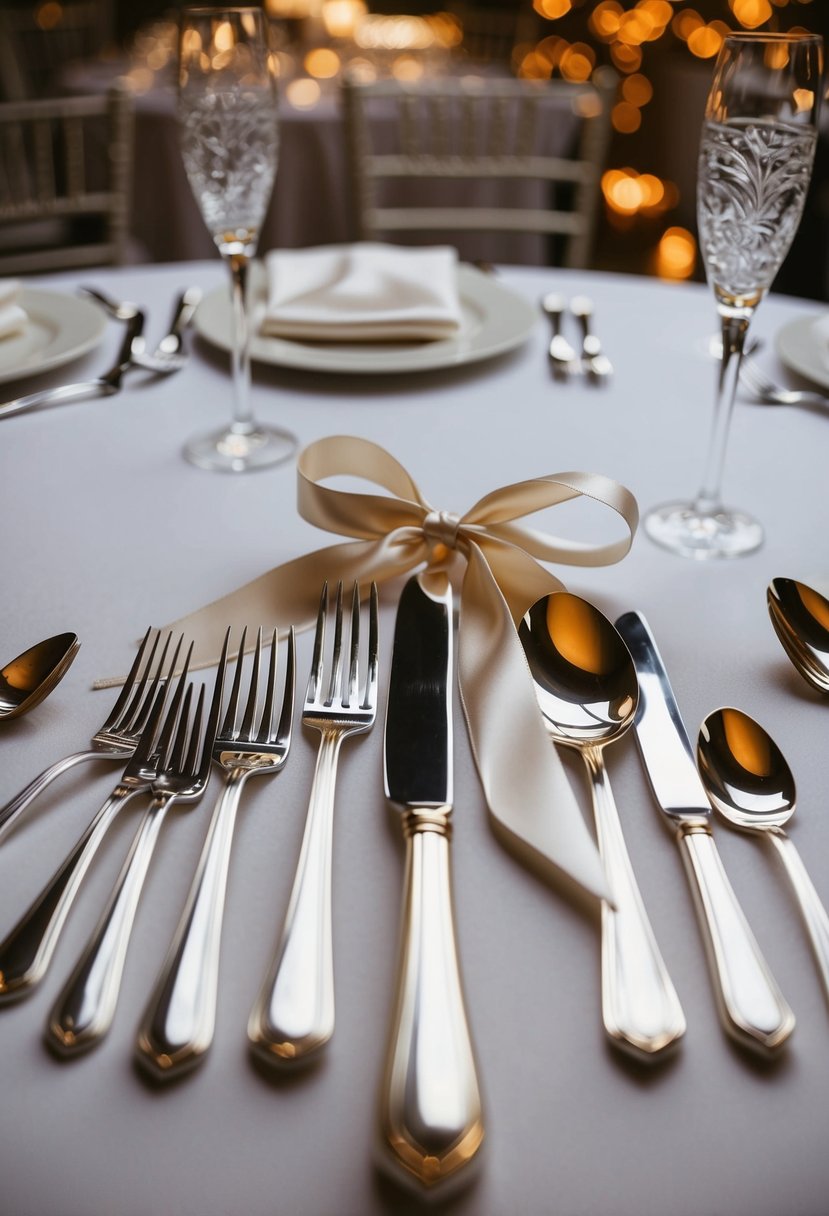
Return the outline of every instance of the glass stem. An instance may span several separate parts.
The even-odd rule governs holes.
[[[721,510],[721,486],[727,442],[739,378],[745,340],[753,310],[729,308],[721,303],[718,307],[721,323],[722,355],[718,378],[712,429],[702,484],[694,503],[695,510],[702,514],[714,514]]]
[[[250,367],[250,339],[247,306],[247,287],[249,259],[245,253],[233,252],[228,255],[231,277],[233,328],[233,341],[231,359],[232,377],[234,389],[234,412],[231,430],[234,434],[249,435],[254,429],[250,401],[251,372]]]

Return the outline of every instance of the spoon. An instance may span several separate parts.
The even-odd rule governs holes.
[[[602,754],[605,747],[620,737],[632,723],[638,701],[638,681],[630,654],[612,623],[589,602],[566,592],[555,592],[535,602],[518,628],[547,730],[554,743],[580,750],[590,777],[599,848],[616,906],[602,902],[602,1009],[605,1029],[614,1045],[649,1060],[683,1036],[686,1026],[683,1012],[656,942],[629,859]]]
[[[797,850],[783,829],[796,808],[795,784],[790,768],[776,744],[761,726],[746,714],[734,708],[722,708],[708,715],[701,728],[698,743],[698,763],[708,796],[723,818],[738,828],[766,834],[776,848],[796,894],[806,925],[826,995],[829,1000],[829,918]]]
[[[542,309],[550,320],[553,333],[548,349],[548,354],[552,364],[553,371],[557,378],[563,379],[580,371],[580,364],[575,349],[560,332],[563,315],[566,309],[566,302],[560,294],[551,291],[542,297],[541,304]]]
[[[822,693],[829,693],[829,600],[805,584],[789,578],[773,578],[767,590],[767,600],[770,618],[783,648],[796,669],[810,685]]]
[[[587,296],[575,296],[570,303],[570,308],[573,315],[579,322],[582,330],[582,364],[585,371],[596,381],[601,381],[612,375],[613,369],[610,359],[602,352],[600,340],[591,327],[594,309],[592,301]]]
[[[73,661],[81,643],[74,633],[63,633],[40,642],[26,650],[0,670],[0,723],[25,714],[46,697],[59,682]]]

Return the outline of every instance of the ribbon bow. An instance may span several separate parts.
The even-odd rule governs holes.
[[[364,594],[373,580],[379,583],[427,564],[447,564],[458,553],[466,562],[461,595],[458,672],[463,706],[475,759],[490,811],[510,843],[529,853],[532,860],[551,863],[596,897],[608,897],[603,867],[559,759],[544,729],[516,626],[535,600],[564,586],[537,559],[586,566],[615,563],[627,554],[639,519],[635,498],[623,486],[601,475],[572,472],[541,477],[507,486],[488,494],[460,517],[431,507],[405,469],[384,448],[361,438],[334,435],[310,444],[298,457],[298,510],[306,520],[326,530],[357,539],[327,547],[290,561],[170,626],[184,631],[194,639],[194,661],[203,665],[216,661],[215,645],[228,625],[239,630],[249,620],[291,622],[301,629],[313,626],[322,581],[358,582]],[[514,525],[515,519],[584,495],[614,509],[628,526],[623,539],[597,546],[568,541]],[[375,483],[388,491],[391,497],[337,490],[321,482],[346,475]]]

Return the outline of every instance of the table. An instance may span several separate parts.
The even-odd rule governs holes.
[[[4,1211],[20,1216],[131,1216],[174,1211],[181,1216],[371,1216],[421,1210],[375,1172],[370,1150],[395,968],[403,855],[399,831],[385,809],[381,780],[382,724],[342,754],[333,867],[338,1028],[320,1067],[286,1080],[268,1079],[247,1058],[245,1022],[283,918],[297,857],[317,740],[299,729],[284,773],[248,787],[232,858],[215,1044],[202,1069],[168,1090],[149,1089],[131,1063],[135,1027],[177,921],[213,801],[171,815],[145,889],[113,1031],[92,1055],[57,1063],[40,1042],[44,1020],[109,891],[138,817],[128,810],[91,871],[42,986],[28,1000],[0,1011],[4,1090],[0,1135]],[[661,948],[686,1011],[689,1032],[673,1060],[646,1072],[618,1057],[605,1042],[600,1020],[597,919],[518,864],[490,828],[457,703],[455,882],[461,957],[486,1106],[488,1135],[479,1180],[440,1209],[465,1216],[597,1216],[821,1216],[826,1206],[825,1100],[829,1082],[829,1016],[790,890],[764,845],[714,825],[726,869],[799,1024],[781,1062],[763,1067],[735,1050],[720,1028],[680,856],[653,807],[632,737],[606,755],[633,861]],[[145,626],[169,620],[330,539],[298,518],[292,467],[236,478],[192,469],[178,454],[185,439],[228,415],[227,359],[199,343],[181,375],[147,387],[132,379],[119,397],[3,421],[1,644],[8,658],[41,637],[74,628],[83,644],[74,666],[43,706],[0,732],[0,798],[9,797],[48,762],[85,744],[115,697],[89,688],[93,678],[126,670]],[[258,367],[252,397],[258,414],[289,426],[306,442],[337,432],[371,437],[404,462],[434,505],[459,512],[497,485],[573,468],[602,472],[630,486],[643,506],[696,488],[706,444],[714,371],[705,350],[715,311],[705,288],[594,274],[503,268],[498,280],[534,301],[544,290],[589,291],[616,376],[606,388],[553,383],[546,364],[544,319],[523,348],[486,365],[402,378],[338,377]],[[765,586],[777,574],[825,583],[829,566],[825,537],[826,419],[816,413],[740,404],[736,410],[726,477],[729,498],[762,516],[768,532],[765,548],[740,562],[705,567],[659,552],[640,532],[628,557],[614,568],[559,570],[571,591],[588,596],[612,618],[633,607],[644,612],[660,644],[690,735],[718,705],[734,704],[757,717],[775,737],[796,773],[800,807],[792,832],[823,898],[829,899],[829,828],[825,814],[825,708],[791,670],[766,617]],[[102,765],[67,775],[0,847],[0,932],[10,926],[70,847],[115,782],[114,768]],[[93,276],[106,290],[150,306],[149,340],[162,330],[176,288],[223,282],[219,264],[109,270]],[[813,303],[771,296],[758,313],[756,332],[768,339],[788,320],[815,310]],[[381,594],[381,701],[385,696],[396,596],[390,587]],[[72,369],[73,377],[99,371],[119,339],[113,324],[102,347]],[[298,642],[300,687],[310,663],[311,636]],[[583,774],[567,762],[577,797],[587,810]],[[780,372],[769,340],[758,357]],[[41,281],[72,290],[71,275]],[[562,532],[567,515],[546,523]]]

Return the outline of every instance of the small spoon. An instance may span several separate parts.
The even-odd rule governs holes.
[[[28,649],[0,670],[0,722],[21,716],[43,700],[55,687],[71,665],[80,646],[77,636],[73,633],[63,633],[40,642]]]
[[[553,332],[548,348],[548,353],[556,378],[566,378],[572,374],[578,374],[580,370],[580,363],[574,348],[561,333],[562,318],[566,309],[566,302],[560,294],[551,291],[542,297],[541,307],[550,320]]]
[[[773,578],[767,590],[767,600],[770,618],[783,648],[796,669],[810,685],[822,693],[829,693],[829,600],[805,584],[789,578]]]
[[[679,1039],[687,1028],[683,1012],[657,945],[630,862],[602,755],[603,748],[620,737],[632,723],[638,701],[638,682],[631,656],[613,624],[590,603],[563,591],[542,598],[531,607],[518,629],[535,685],[536,694],[549,735],[555,743],[580,750],[590,776],[599,848],[616,906],[602,902],[602,1002],[604,1026],[613,1044],[649,1060]]]
[[[796,894],[806,925],[826,995],[829,1000],[829,918],[797,850],[782,828],[794,813],[796,803],[795,784],[790,768],[776,744],[761,726],[746,714],[734,708],[722,708],[708,715],[701,728],[698,743],[698,764],[708,795],[717,811],[730,823],[739,828],[767,835],[776,848]]]

